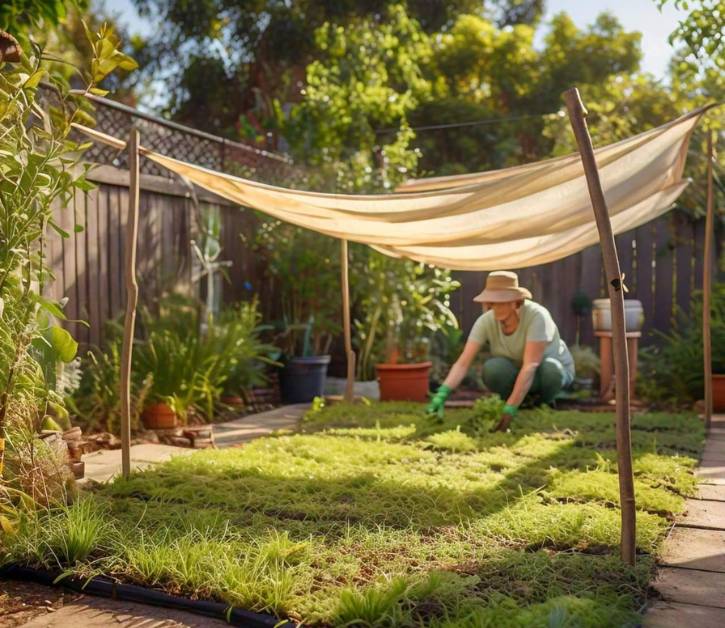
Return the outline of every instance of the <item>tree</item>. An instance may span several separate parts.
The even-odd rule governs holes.
[[[639,33],[625,32],[614,17],[603,12],[589,28],[579,30],[567,15],[562,13],[554,17],[542,51],[534,49],[534,27],[523,24],[501,30],[488,19],[470,15],[460,16],[450,31],[435,39],[433,57],[436,61],[431,80],[437,89],[433,99],[423,103],[409,115],[412,127],[481,120],[488,120],[493,123],[421,132],[415,143],[422,153],[421,168],[425,173],[442,174],[488,170],[547,157],[555,147],[553,139],[544,133],[549,120],[561,107],[561,93],[575,83],[584,93],[617,77],[628,77],[638,70],[641,55]]]

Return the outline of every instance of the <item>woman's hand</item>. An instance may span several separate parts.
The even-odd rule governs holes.
[[[495,427],[490,431],[494,432],[499,431],[505,432],[508,428],[511,422],[516,415],[518,411],[518,407],[508,404],[506,404],[503,409],[501,416],[498,422]]]
[[[449,386],[443,384],[438,389],[425,410],[428,415],[437,415],[438,419],[443,419],[445,402],[452,390]]]

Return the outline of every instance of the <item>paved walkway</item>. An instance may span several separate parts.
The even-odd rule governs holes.
[[[224,423],[213,424],[213,432],[216,446],[220,448],[235,446],[280,429],[295,429],[304,412],[309,408],[309,404],[297,404],[279,407],[273,410],[248,416]],[[85,476],[83,481],[92,480],[99,482],[105,482],[116,476],[121,474],[121,450],[101,450],[82,456],[85,463]],[[139,444],[131,447],[131,468],[134,470],[146,468],[154,464],[166,461],[175,456],[189,455],[197,450],[160,444]]]
[[[725,415],[714,416],[700,465],[696,473],[701,479],[698,498],[687,500],[687,513],[679,518],[666,543],[657,578],[653,585],[663,598],[652,605],[644,619],[644,626],[662,628],[682,628],[692,626],[700,628],[720,628],[725,626]]]

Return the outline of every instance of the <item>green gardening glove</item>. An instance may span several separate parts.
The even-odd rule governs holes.
[[[438,419],[443,419],[445,402],[453,390],[448,386],[443,383],[438,389],[431,399],[431,400],[426,409],[426,413],[429,415],[437,415]]]

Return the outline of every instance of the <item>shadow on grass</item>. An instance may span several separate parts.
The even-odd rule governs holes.
[[[176,461],[135,475],[128,481],[119,480],[99,492],[110,499],[113,511],[143,512],[148,523],[165,524],[172,513],[185,522],[229,522],[243,528],[258,522],[298,536],[322,533],[333,536],[344,533],[351,523],[372,531],[383,527],[427,533],[446,526],[478,525],[524,500],[536,507],[543,503],[568,506],[567,516],[597,499],[582,499],[582,506],[538,494],[549,485],[552,470],[586,470],[617,459],[613,449],[598,449],[588,443],[607,443],[614,440],[613,430],[605,427],[613,418],[600,416],[590,419],[565,413],[523,420],[509,434],[493,434],[478,441],[480,450],[466,455],[424,450],[426,459],[379,459],[365,463],[365,450],[376,437],[372,434],[331,434],[329,460],[319,461],[320,451],[306,452],[304,439],[319,437],[321,433],[260,441],[245,452],[211,452]],[[526,451],[524,438],[544,432],[548,453],[536,457],[533,450],[525,457],[499,448],[520,446],[520,451]],[[531,510],[520,515],[529,519],[534,548],[548,543],[558,546],[543,530],[536,530],[535,512]],[[362,464],[335,467],[335,456],[359,456]],[[400,446],[418,446],[428,432],[418,430],[417,434],[399,442]],[[245,462],[237,466],[226,457],[244,456]],[[563,536],[563,547],[574,537],[576,529]],[[642,449],[634,451],[634,460],[652,452]],[[505,464],[499,464],[486,455],[494,451]],[[393,423],[411,416],[399,413],[391,417]],[[335,453],[335,442],[346,442],[345,448]],[[354,437],[360,441],[359,449],[350,440]],[[499,518],[498,527],[505,525],[505,518]],[[479,486],[489,476],[491,484]],[[439,429],[450,429],[453,425],[443,425]],[[263,443],[271,445],[268,454]]]

